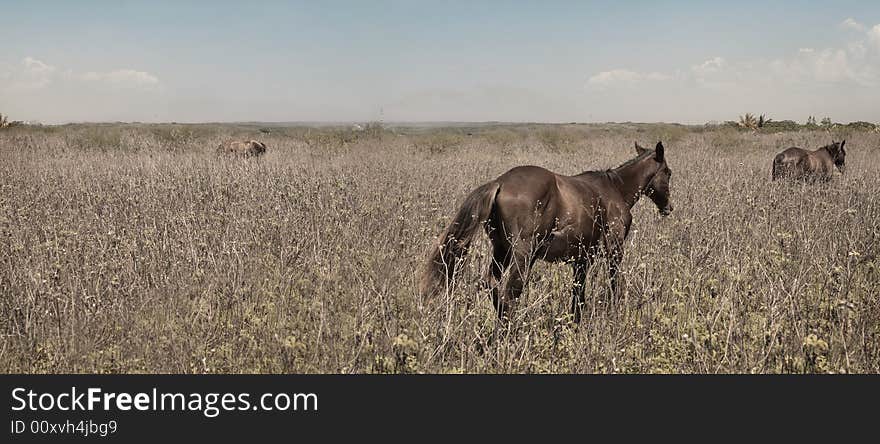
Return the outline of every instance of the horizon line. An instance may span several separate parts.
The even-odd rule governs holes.
[[[670,121],[545,121],[514,121],[492,120],[467,121],[449,120],[392,120],[388,121],[374,120],[318,120],[262,121],[258,120],[246,121],[136,121],[108,121],[69,121],[54,123],[45,123],[37,121],[23,121],[25,125],[55,126],[76,125],[106,125],[110,124],[123,125],[175,125],[235,125],[318,125],[322,126],[371,124],[390,125],[484,125],[492,124],[497,125],[598,125],[617,124],[660,124],[690,126],[722,125],[737,120],[726,120],[720,121],[712,120],[701,123],[686,123]],[[832,122],[836,124],[875,123],[868,120],[856,120],[848,122]],[[793,122],[799,125],[806,125],[791,119],[780,119],[772,122]]]

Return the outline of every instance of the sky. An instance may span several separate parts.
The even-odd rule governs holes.
[[[96,121],[189,122],[250,121],[411,121],[607,122],[614,121],[702,123],[729,120],[747,112],[803,122],[811,115],[836,121],[880,120],[880,1],[593,1],[286,1],[25,1],[0,0],[0,112],[19,120],[53,123]]]

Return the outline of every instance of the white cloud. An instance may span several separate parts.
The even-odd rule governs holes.
[[[681,87],[691,87],[695,85],[700,87],[727,90],[739,90],[751,88],[771,88],[778,89],[796,85],[805,86],[817,86],[823,84],[846,84],[865,87],[874,87],[880,85],[880,59],[868,50],[872,46],[880,50],[880,23],[870,29],[850,18],[843,21],[840,26],[861,31],[861,39],[849,41],[841,47],[821,48],[804,47],[792,54],[772,60],[749,60],[730,62],[723,57],[717,56],[673,73],[640,73],[623,69],[600,72],[589,78],[589,84],[602,88],[614,85],[624,85],[633,86],[646,80],[675,80]]]
[[[867,54],[867,48],[863,42],[851,42],[847,44],[847,51],[852,54],[855,58],[860,59],[864,58]]]
[[[3,74],[3,76],[7,81],[6,89],[13,91],[28,91],[46,88],[52,81],[57,68],[29,56],[24,58],[19,66]]]
[[[840,24],[843,28],[863,34],[865,34],[869,43],[874,45],[880,51],[880,23],[872,27],[867,26],[859,22],[852,18],[847,18]]]
[[[729,62],[722,57],[716,56],[697,65],[691,66],[689,71],[679,72],[678,76],[681,81],[694,84],[706,88],[712,88],[716,89],[729,87],[734,84],[737,77],[736,67],[730,66]]]
[[[670,80],[672,76],[657,72],[641,73],[625,69],[613,69],[613,70],[601,72],[592,76],[588,80],[588,84],[601,88],[622,85],[633,85],[637,83],[648,81],[661,81]]]
[[[866,29],[865,25],[858,22],[852,18],[846,18],[841,24],[842,27],[853,30],[859,32],[864,32]]]
[[[880,49],[880,24],[873,26],[868,33],[868,38],[871,43],[878,49]]]
[[[112,87],[149,87],[159,85],[160,81],[157,76],[147,72],[130,69],[119,69],[106,72],[89,71],[83,74],[77,74],[71,69],[61,69],[30,56],[26,56],[19,65],[4,70],[0,68],[0,78],[3,82],[0,86],[0,90],[8,92],[31,92],[49,88],[56,84],[67,85],[71,82],[90,82]]]
[[[155,85],[159,83],[159,79],[154,75],[147,72],[128,69],[121,69],[107,72],[88,72],[82,75],[82,80],[91,81],[105,82],[117,86],[144,86]]]
[[[16,120],[37,120],[47,122],[121,120],[156,120],[161,108],[158,104],[164,99],[164,88],[157,75],[132,69],[116,69],[102,72],[95,70],[84,72],[61,66],[56,66],[32,56],[28,56],[11,65],[0,65],[0,102],[3,106],[3,112],[15,116]],[[89,103],[88,107],[83,108],[81,103]]]
[[[56,69],[55,67],[47,64],[29,56],[24,59],[22,63],[29,72],[41,74],[49,74],[53,73]]]
[[[726,62],[724,58],[720,57],[715,57],[695,66],[690,69],[698,76],[704,76],[712,74],[719,72],[726,66]]]
[[[876,69],[872,61],[866,57],[864,48],[861,44],[853,43],[844,48],[828,48],[821,50],[800,51],[796,56],[782,59],[777,59],[770,63],[771,72],[781,81],[804,83],[851,83],[864,86],[874,86],[878,81]]]

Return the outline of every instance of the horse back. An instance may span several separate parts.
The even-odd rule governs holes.
[[[500,188],[496,197],[494,228],[501,228],[507,235],[538,241],[542,246],[542,256],[549,261],[560,260],[577,256],[582,248],[594,245],[601,239],[601,234],[608,226],[608,219],[614,219],[625,223],[617,224],[625,232],[631,220],[629,208],[619,196],[619,192],[596,176],[569,176],[559,175],[539,167],[526,166],[514,168],[498,178]],[[618,200],[622,205],[614,205]]]
[[[796,178],[822,177],[829,176],[833,164],[828,156],[822,156],[822,152],[818,151],[810,151],[797,147],[791,147],[781,152],[774,158],[773,165],[773,177],[774,179],[784,176],[790,176]]]
[[[518,226],[526,230],[526,226],[534,224],[543,225],[541,220],[546,213],[555,211],[559,201],[559,190],[556,184],[558,175],[541,167],[533,166],[518,166],[501,175],[496,181],[501,185],[495,199],[495,205],[503,220],[508,226]]]
[[[807,157],[811,154],[808,151],[798,147],[791,147],[784,150],[777,155],[774,159],[774,163],[794,163],[798,162]]]

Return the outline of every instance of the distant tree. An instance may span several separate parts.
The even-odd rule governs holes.
[[[817,126],[815,117],[811,115],[812,116],[809,116],[806,122],[806,125],[809,126]]]
[[[20,121],[10,121],[8,120],[8,116],[1,113],[0,114],[0,128],[7,128],[21,125],[24,123]]]
[[[745,114],[739,117],[739,121],[738,123],[741,127],[749,129],[753,129],[753,130],[758,128],[758,121],[753,114],[749,113],[745,113]]]
[[[764,127],[764,125],[769,123],[773,120],[769,118],[762,114],[756,118],[752,113],[747,113],[740,116],[738,124],[741,127],[749,129],[756,130]]]
[[[363,126],[362,130],[366,136],[371,137],[381,137],[386,131],[384,123],[380,121],[378,122],[373,121],[367,123]]]
[[[832,120],[828,117],[826,117],[821,120],[821,126],[825,127],[829,127],[833,125],[833,124]]]

